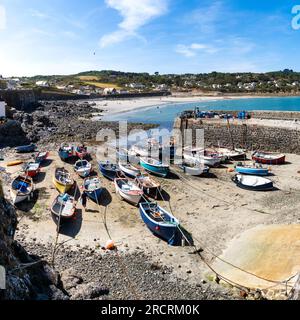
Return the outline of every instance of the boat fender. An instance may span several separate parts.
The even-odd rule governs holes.
[[[107,250],[114,250],[116,247],[113,240],[112,241],[111,239],[107,241],[105,247]]]
[[[158,227],[157,225],[155,228],[156,231],[159,231],[160,229],[159,225]]]
[[[272,170],[272,168],[270,167],[268,167],[268,171],[271,172]]]

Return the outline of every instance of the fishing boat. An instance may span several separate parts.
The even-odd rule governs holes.
[[[257,162],[260,163],[264,164],[275,165],[284,164],[285,162],[285,155],[283,154],[277,154],[264,152],[256,151],[252,154],[252,159]]]
[[[64,168],[58,168],[55,170],[55,174],[53,178],[53,182],[57,190],[62,194],[66,193],[67,191],[71,189],[74,183],[74,181],[71,177],[70,173]]]
[[[26,176],[20,175],[19,175],[12,181],[11,188],[10,192],[12,200],[12,203],[15,204],[19,203],[29,198],[33,191],[33,182],[31,178]]]
[[[159,206],[155,203],[140,203],[139,208],[140,214],[144,222],[153,234],[164,240],[168,242],[169,245],[181,245],[182,235],[179,228],[180,226],[179,220],[170,213]]]
[[[197,160],[199,162],[206,166],[213,167],[218,167],[221,163],[223,160],[223,156],[219,155],[218,153],[213,151],[196,148],[185,148],[183,152],[183,158],[188,162]]]
[[[35,151],[37,147],[36,146],[35,144],[29,144],[31,145],[27,145],[16,147],[15,150],[17,153],[30,153]]]
[[[167,165],[165,165],[161,162],[157,160],[150,158],[140,158],[140,165],[147,171],[151,173],[162,177],[166,177],[168,175],[169,171],[169,166]]]
[[[134,166],[129,163],[125,164],[120,162],[119,165],[120,170],[127,176],[131,178],[136,178],[137,176],[141,174],[141,173],[140,169]]]
[[[239,187],[247,190],[258,191],[268,191],[273,190],[274,186],[273,187],[273,183],[271,180],[264,177],[259,176],[255,176],[236,174],[232,179],[235,184]]]
[[[35,157],[35,162],[41,164],[48,158],[49,152],[38,152]]]
[[[238,163],[235,167],[235,171],[238,173],[243,174],[261,176],[267,176],[269,173],[269,169],[259,164],[253,163],[255,164],[248,165],[240,163]]]
[[[75,163],[74,168],[75,171],[80,177],[85,178],[89,176],[92,170],[92,165],[86,160],[81,160],[83,159],[79,160]]]
[[[231,149],[223,147],[213,147],[214,151],[225,158],[225,161],[230,160],[237,160],[241,159],[241,160],[246,158],[246,151],[242,149],[236,149],[238,148],[232,149]]]
[[[201,165],[200,163],[194,162],[195,163],[187,162],[183,162],[179,167],[185,174],[195,176],[199,176],[203,174],[208,174],[210,169],[209,168],[208,166]]]
[[[149,174],[142,174],[136,177],[136,180],[135,180],[137,184],[143,191],[147,196],[157,199],[159,193],[161,193],[161,184],[148,175]]]
[[[70,220],[75,214],[76,210],[76,206],[75,199],[71,196],[67,194],[61,194],[56,197],[51,207],[51,211],[57,221],[61,221]]]
[[[87,147],[83,145],[80,145],[76,147],[75,150],[75,154],[78,158],[82,159],[88,156],[88,154]]]
[[[137,205],[140,201],[143,195],[143,192],[141,188],[133,181],[125,178],[115,178],[114,181],[116,192],[116,193],[120,195],[120,197],[132,204]]]
[[[23,170],[26,176],[33,177],[35,177],[40,171],[40,164],[35,162],[28,162],[30,163],[26,163],[23,167]]]
[[[102,191],[103,191],[100,179],[97,177],[89,177],[84,180],[83,187],[83,192],[85,192],[88,197],[93,201],[97,203],[99,203],[99,201]]]
[[[62,144],[58,151],[59,157],[60,157],[62,161],[66,161],[72,157],[73,157],[74,153],[74,147],[68,144]]]
[[[111,163],[108,161],[106,162],[99,162],[99,169],[103,176],[110,180],[113,180],[118,177],[121,176],[121,172],[119,166],[116,164]]]

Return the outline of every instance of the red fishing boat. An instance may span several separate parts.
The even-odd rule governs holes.
[[[49,152],[40,152],[38,153],[37,153],[35,157],[35,161],[36,163],[40,163],[40,164],[48,158]]]
[[[257,162],[260,163],[264,164],[275,165],[284,164],[285,162],[285,155],[283,154],[266,153],[266,152],[255,151],[252,155],[252,159]]]
[[[81,159],[82,159],[88,156],[87,147],[84,146],[84,145],[80,145],[76,147],[75,152],[76,156]]]
[[[29,177],[35,177],[40,171],[40,164],[35,162],[28,162],[30,163],[26,163],[23,168],[24,171],[26,176]]]

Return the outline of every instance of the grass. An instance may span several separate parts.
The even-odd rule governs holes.
[[[121,89],[123,88],[115,84],[111,83],[106,83],[94,81],[85,81],[85,84],[93,86],[100,88],[112,88]]]
[[[77,78],[81,80],[82,81],[97,81],[100,79],[96,76],[78,76]]]

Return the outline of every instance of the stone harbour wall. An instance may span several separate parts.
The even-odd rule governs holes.
[[[269,127],[256,125],[251,125],[240,122],[232,123],[230,125],[230,132],[226,123],[226,122],[217,121],[219,122],[203,120],[205,121],[191,119],[187,120],[183,119],[183,120],[175,122],[177,127],[183,129],[187,128],[191,129],[204,129],[205,141],[206,146],[220,145],[226,147],[232,147],[232,139],[235,148],[245,148],[249,150],[260,150],[272,152],[276,152],[300,154],[300,131],[286,128]]]

